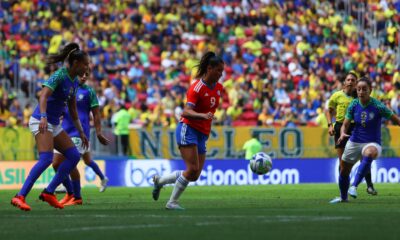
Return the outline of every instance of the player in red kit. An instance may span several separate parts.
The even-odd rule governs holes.
[[[206,151],[206,142],[210,133],[212,121],[220,99],[224,87],[217,81],[221,78],[224,68],[224,61],[213,52],[208,52],[201,58],[196,75],[197,80],[192,83],[187,93],[187,102],[176,130],[176,139],[183,159],[186,165],[186,171],[176,171],[168,175],[162,176],[155,175],[153,178],[154,184],[154,188],[152,194],[154,200],[158,200],[161,188],[166,184],[175,183],[173,191],[169,200],[166,205],[166,209],[177,210],[184,210],[178,203],[178,199],[185,189],[189,182],[197,180],[201,173],[205,161]]]

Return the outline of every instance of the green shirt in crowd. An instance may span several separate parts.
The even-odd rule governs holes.
[[[113,119],[113,121],[116,125],[114,132],[114,134],[119,135],[129,135],[129,125],[131,121],[131,116],[126,109],[120,109],[116,114]]]
[[[245,150],[245,159],[247,160],[251,160],[254,154],[255,154],[261,151],[262,149],[262,145],[259,141],[258,139],[254,138],[251,139],[245,142],[244,147],[243,145],[243,150]]]

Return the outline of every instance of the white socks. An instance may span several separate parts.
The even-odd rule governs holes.
[[[163,185],[168,184],[175,183],[179,176],[181,175],[182,171],[175,171],[170,174],[163,176],[161,176],[158,182],[158,185],[165,186]]]
[[[180,174],[176,181],[175,185],[170,198],[169,202],[177,202],[180,196],[186,188],[189,183],[189,181],[180,173]]]

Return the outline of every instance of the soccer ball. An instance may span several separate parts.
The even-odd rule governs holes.
[[[271,157],[267,154],[263,152],[259,152],[259,153],[254,154],[251,160],[250,161],[250,168],[255,174],[262,175],[267,173],[271,170],[272,166],[272,161]]]

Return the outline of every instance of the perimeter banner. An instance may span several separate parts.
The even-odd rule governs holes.
[[[5,160],[14,161],[19,160],[19,161],[35,159],[34,153],[35,149],[34,147],[35,145],[34,139],[31,133],[28,128],[16,127],[18,128],[4,127],[0,127],[0,161]]]
[[[225,127],[213,127],[207,143],[207,159],[232,159],[241,158],[244,154],[242,150],[243,144],[250,139],[253,133],[257,134],[259,139],[263,146],[263,151],[275,158],[331,158],[336,156],[336,152],[334,148],[334,138],[329,136],[327,129],[315,127],[283,128],[240,127],[235,128]],[[180,157],[175,138],[175,130],[159,128],[143,129],[131,130],[130,135],[130,146],[132,155],[136,158],[141,159],[155,159],[159,158],[168,159],[175,159]],[[382,144],[384,157],[392,157],[400,155],[400,127],[390,127],[388,128],[382,128]]]
[[[29,172],[36,162],[37,161],[20,161],[18,162],[0,162],[0,189],[20,189],[25,180],[29,173]],[[100,179],[96,175],[92,169],[84,164],[81,160],[78,165],[78,169],[81,175],[81,183],[82,187],[96,187],[100,185]],[[45,171],[38,179],[35,184],[33,188],[45,188],[49,184],[55,173],[52,167],[48,167]],[[105,162],[101,160],[96,161],[100,168],[104,173],[105,169]]]
[[[292,159],[277,159],[273,160],[273,168],[267,175],[259,175],[253,174],[249,168],[248,161],[240,159],[234,160],[210,160],[206,162],[200,177],[193,185],[253,185],[286,184],[317,183],[336,183],[338,178],[338,159],[304,159],[300,160]],[[168,174],[174,171],[186,169],[182,160],[169,160],[157,159],[155,160],[143,160],[109,161],[106,162],[106,173],[110,180],[109,185],[114,186],[141,187],[152,186],[152,178],[155,174],[162,175]],[[400,159],[396,158],[385,158],[373,162],[371,171],[373,182],[384,183],[400,183]],[[353,168],[351,176],[353,178],[358,166],[358,162]]]

